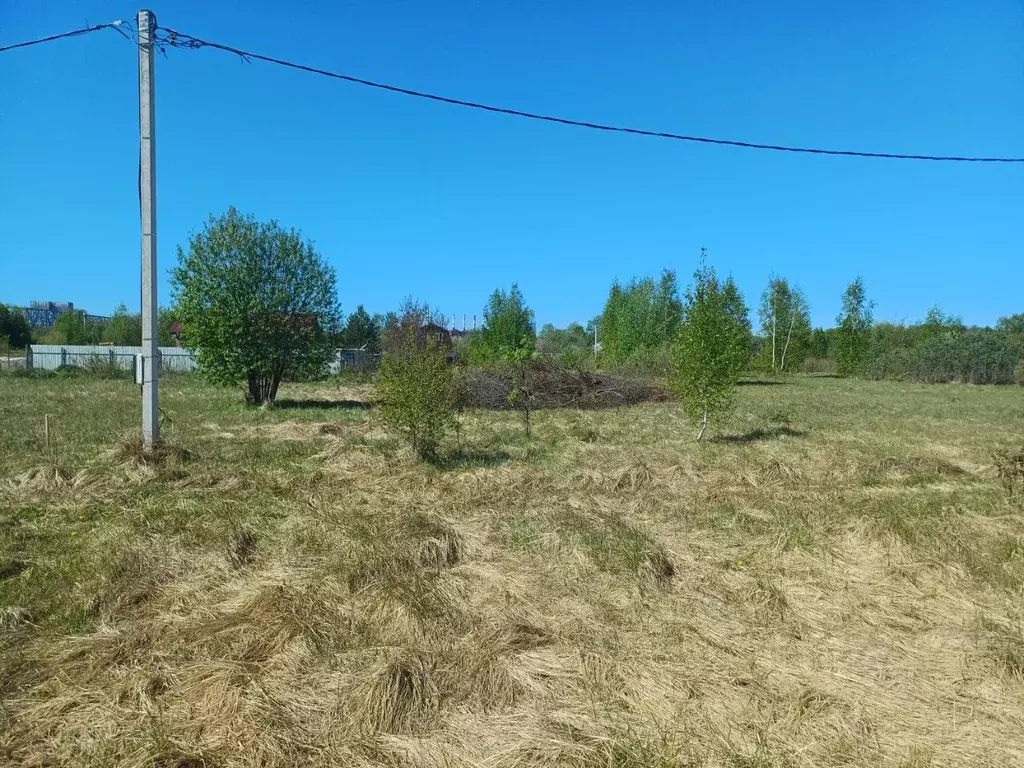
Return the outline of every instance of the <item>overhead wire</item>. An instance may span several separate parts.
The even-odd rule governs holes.
[[[1024,163],[1024,157],[940,155],[882,152],[785,145],[718,138],[598,123],[477,102],[399,86],[327,70],[245,50],[224,44],[209,41],[167,27],[158,27],[155,31],[155,43],[162,51],[164,46],[191,49],[210,48],[234,54],[246,61],[257,60],[362,86],[440,103],[492,113],[586,129],[696,143],[779,152],[831,156],[943,162],[992,163]],[[122,27],[132,30],[130,22],[116,21],[111,23],[95,25],[63,33],[0,47],[0,53],[108,29],[113,29],[130,41],[134,39]]]
[[[106,29],[112,29],[116,31],[127,39],[133,39],[120,27],[125,26],[131,27],[130,22],[120,21],[90,26],[63,33],[48,36],[10,45],[0,46],[0,53],[64,39],[88,34]]]
[[[889,152],[878,152],[782,145],[699,136],[605,124],[503,107],[416,90],[323,69],[241,49],[236,47],[209,41],[172,29],[164,27],[158,30],[157,38],[158,44],[187,49],[210,48],[234,54],[246,61],[257,60],[362,86],[450,105],[580,128],[689,142],[769,151],[818,155],[945,162],[996,163],[1024,163],[1024,157],[1001,157],[913,154]]]

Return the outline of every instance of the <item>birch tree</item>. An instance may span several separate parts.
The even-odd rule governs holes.
[[[683,307],[682,320],[673,353],[673,368],[672,387],[683,403],[686,415],[699,425],[697,440],[704,438],[710,418],[725,415],[732,407],[737,381],[749,355],[749,330],[737,308],[744,303],[734,285],[727,291],[712,267],[702,267],[695,273],[693,286],[688,290]]]
[[[772,277],[762,295],[759,316],[764,344],[762,348],[763,365],[774,373],[790,371],[804,359],[811,334],[808,303],[799,288],[790,285],[785,278]]]

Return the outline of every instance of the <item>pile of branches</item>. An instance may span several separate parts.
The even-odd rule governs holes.
[[[533,409],[574,407],[584,409],[610,408],[647,402],[663,402],[671,399],[671,394],[664,386],[646,379],[571,369],[549,361],[531,361],[528,365],[524,387],[518,374],[511,367],[498,365],[482,369],[470,368],[463,379],[465,406],[495,410],[522,409],[528,399],[528,407]],[[514,389],[518,392],[517,397],[510,399],[509,395]]]

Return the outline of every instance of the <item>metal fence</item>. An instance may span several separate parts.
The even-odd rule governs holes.
[[[136,356],[142,352],[142,346],[46,345],[31,345],[26,352],[25,367],[32,369],[54,370],[64,367],[74,367],[83,368],[108,365],[123,370],[134,370]],[[190,372],[196,369],[195,359],[188,350],[175,347],[159,347],[160,372]]]
[[[358,349],[343,349],[338,351],[338,359],[329,364],[328,369],[330,373],[338,373],[342,371],[355,372],[370,372],[378,370],[381,354]]]
[[[31,345],[26,351],[24,362],[26,368],[33,369],[54,370],[67,367],[84,368],[100,366],[109,366],[124,370],[134,370],[137,355],[143,350],[139,346],[51,345]],[[369,372],[377,370],[381,355],[361,350],[339,350],[337,358],[328,365],[328,373],[338,373],[342,371]],[[197,368],[194,356],[186,349],[175,347],[160,347],[160,372],[192,372]]]
[[[25,364],[25,356],[12,356],[8,353],[4,352],[0,352],[0,370],[8,369],[23,368]]]

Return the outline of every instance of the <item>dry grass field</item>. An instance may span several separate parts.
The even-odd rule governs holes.
[[[165,435],[175,448],[156,466],[141,465],[126,433],[138,420],[138,392],[128,381],[0,377],[0,765],[205,768],[312,766],[659,768],[678,766],[773,768],[805,766],[1024,766],[1024,512],[997,479],[992,452],[1024,445],[1024,391],[1014,388],[915,385],[806,378],[741,386],[738,413],[702,446],[674,402],[602,411],[536,412],[528,439],[516,414],[472,412],[438,464],[420,465],[377,421],[371,386],[289,385],[276,410],[246,410],[236,392],[216,390],[188,377],[164,382]]]

